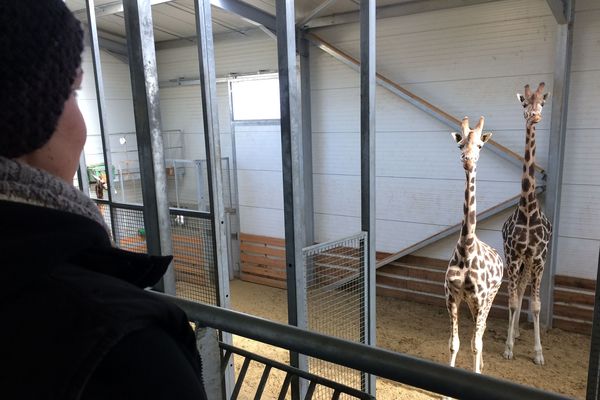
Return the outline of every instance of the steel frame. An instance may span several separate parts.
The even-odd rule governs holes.
[[[545,204],[546,214],[553,226],[553,231],[546,266],[547,271],[543,274],[540,295],[542,301],[540,315],[540,323],[547,328],[552,328],[554,288],[554,278],[556,274],[558,259],[557,253],[559,236],[559,229],[564,156],[567,128],[568,104],[573,38],[573,28],[575,9],[575,0],[567,0],[568,7],[566,11],[567,19],[566,23],[557,25],[556,46],[554,69],[550,133],[548,155],[548,178],[546,183]]]

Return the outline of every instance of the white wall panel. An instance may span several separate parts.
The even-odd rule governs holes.
[[[240,232],[273,237],[282,238],[285,236],[284,231],[284,217],[283,210],[240,206]]]
[[[239,200],[240,205],[255,207],[269,208],[283,210],[283,203],[282,176],[281,172],[273,171],[254,171],[238,170],[238,178]]]

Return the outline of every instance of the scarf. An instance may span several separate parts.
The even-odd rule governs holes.
[[[0,156],[0,200],[4,200],[49,208],[72,213],[94,220],[102,226],[110,235],[110,231],[95,202],[74,186],[47,172],[18,161]]]

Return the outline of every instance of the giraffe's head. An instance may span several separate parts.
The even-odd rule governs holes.
[[[493,134],[489,132],[483,133],[484,117],[482,116],[474,129],[470,129],[469,124],[468,117],[464,117],[461,125],[462,133],[456,132],[452,132],[451,135],[458,144],[458,146],[461,151],[461,161],[465,170],[469,171],[473,171],[479,158],[480,151],[486,141],[487,142]]]
[[[541,82],[535,92],[532,92],[528,84],[525,87],[524,95],[517,93],[517,97],[524,109],[524,117],[528,124],[536,124],[540,122],[542,118],[542,109],[550,93],[543,93],[545,83]]]

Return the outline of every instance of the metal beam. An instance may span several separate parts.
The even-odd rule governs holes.
[[[595,400],[599,399],[600,393],[600,285],[596,284],[592,331],[590,354],[589,358],[586,397],[587,400]],[[599,256],[596,283],[600,282],[600,254]]]
[[[569,10],[569,4],[570,0],[547,0],[548,5],[550,8],[558,24],[566,24],[569,20],[568,14]]]
[[[284,210],[286,253],[288,304],[288,320],[290,325],[307,328],[306,273],[303,263],[302,250],[306,245],[305,202],[303,174],[304,166],[302,135],[300,123],[302,116],[300,110],[301,105],[296,62],[296,45],[294,0],[276,0],[277,25],[276,23],[280,97],[280,110]],[[290,353],[290,365],[307,371],[308,365],[306,357],[297,353]],[[292,400],[299,400],[302,390],[297,379],[292,383]]]
[[[114,2],[95,7],[95,14],[96,18],[121,13],[124,11],[122,1],[116,1]],[[175,0],[151,0],[151,5],[156,5],[173,1]],[[86,14],[86,9],[80,9],[73,12],[76,17],[80,17]]]
[[[202,0],[195,0],[195,18],[197,34],[197,40],[202,106],[202,111],[207,167],[208,188],[210,201],[209,208],[211,216],[211,228],[213,236],[212,247],[214,258],[217,287],[217,295],[218,305],[225,308],[230,308],[230,291],[229,282],[230,278],[227,239],[227,231],[222,176],[220,134],[218,123],[218,116],[215,60],[212,28],[211,7],[209,2]],[[225,391],[229,399],[234,384],[233,365],[229,364],[225,376]],[[231,333],[222,333],[222,339],[225,343],[232,344]]]
[[[150,0],[123,0],[124,17],[128,43],[129,64],[133,97],[134,111],[142,187],[144,220],[148,253],[154,255],[172,254],[169,207],[167,196],[167,185],[161,129],[159,93],[153,29],[151,4]],[[172,262],[163,278],[164,292],[175,294],[175,279]]]
[[[423,0],[421,1],[411,1],[404,3],[397,4],[379,7],[377,9],[377,19],[402,16],[453,8],[493,2],[499,0]],[[343,13],[326,16],[314,19],[304,26],[310,29],[321,27],[351,23],[358,23],[360,18],[358,11],[352,11]]]
[[[247,20],[263,26],[274,32],[276,29],[276,25],[275,16],[272,15],[260,9],[238,0],[210,0],[212,5],[219,8],[235,14]]]
[[[376,79],[377,83],[415,107],[448,126],[455,131],[460,129],[461,120],[449,114],[411,92],[407,90],[383,75],[376,73]],[[312,33],[307,33],[306,36],[314,45],[356,71],[360,71],[361,64],[358,60],[327,42],[320,37]],[[524,161],[522,156],[493,140],[488,140],[488,148],[497,155],[521,169]],[[536,163],[535,168],[543,181],[545,178],[545,171]]]
[[[305,241],[308,246],[314,244],[314,223],[313,166],[312,143],[311,89],[310,78],[310,43],[302,34],[299,43],[300,76],[301,110],[301,123],[303,154],[303,166],[305,217]]]
[[[309,12],[303,19],[296,24],[297,28],[303,28],[310,21],[329,7],[334,4],[337,0],[327,0],[322,3]]]
[[[110,142],[108,133],[105,128],[107,123],[105,96],[99,44],[100,40],[98,33],[94,11],[94,0],[86,0],[87,18],[88,22],[87,26],[88,30],[87,35],[89,42],[91,52],[97,103],[98,117],[103,154],[103,158],[107,180],[108,192],[108,199],[110,204],[114,203],[111,195],[115,192],[113,186],[115,179],[113,172],[112,155],[110,147]],[[113,210],[110,208],[111,226],[113,236],[116,240],[116,224]],[[87,181],[87,170],[85,178]],[[89,194],[89,190],[86,194]]]
[[[458,223],[447,228],[416,243],[393,254],[377,262],[377,268],[380,268],[409,254],[411,254],[425,247],[460,231],[462,223]],[[520,194],[519,194],[505,201],[487,209],[477,215],[477,221],[482,222],[510,208],[512,208],[518,204],[520,199]],[[543,193],[545,188],[543,186],[539,186],[535,189],[537,194]]]
[[[540,320],[542,325],[548,328],[552,327],[554,279],[556,273],[558,260],[557,252],[558,248],[560,213],[565,144],[567,131],[568,100],[569,94],[573,36],[573,23],[575,0],[570,0],[567,12],[570,23],[557,26],[555,59],[554,66],[553,90],[548,157],[548,171],[547,188],[545,200],[545,209],[547,217],[553,226],[553,230],[545,272],[542,279],[541,292],[542,307],[540,313]]]
[[[366,267],[364,308],[365,316],[365,332],[364,343],[372,346],[376,346],[376,212],[376,134],[375,125],[376,109],[375,105],[376,81],[376,0],[360,0],[360,55],[361,59],[360,70],[360,108],[361,112],[360,123],[361,163],[361,230],[367,233],[365,263]],[[376,376],[367,374],[363,389],[370,394],[375,395],[376,389]]]

